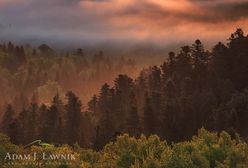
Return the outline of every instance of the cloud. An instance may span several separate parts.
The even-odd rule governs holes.
[[[203,17],[202,21],[216,22],[229,21],[235,21],[243,18],[247,18],[248,16],[248,1],[240,0],[233,1],[229,0],[224,1],[222,0],[213,0],[207,1],[199,0],[195,3],[194,3],[197,7],[203,11],[204,11],[204,16],[207,16],[208,19],[206,21]],[[197,0],[190,0],[195,2]]]
[[[200,22],[205,23],[217,23],[231,21],[236,21],[240,19],[247,18],[248,16],[248,2],[242,1],[234,1],[208,0],[210,1],[202,0],[194,0],[182,1],[177,2],[183,4],[184,7],[178,10],[173,9],[164,7],[159,4],[155,4],[144,1],[138,5],[134,4],[123,10],[118,13],[124,16],[131,16],[152,21],[161,20],[171,20],[171,23],[178,24],[176,23],[187,22],[196,23]],[[189,6],[184,6],[186,3]],[[190,1],[191,5],[189,5]]]
[[[0,30],[0,38],[3,39],[11,38],[16,39],[48,40],[70,42],[86,42],[121,41],[135,42],[146,41],[151,41],[159,43],[169,41],[181,41],[200,37],[213,39],[226,37],[232,31],[238,27],[246,28],[248,17],[248,4],[247,0],[159,0],[41,0],[0,0],[0,19],[1,23]]]

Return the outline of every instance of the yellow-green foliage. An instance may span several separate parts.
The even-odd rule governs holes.
[[[3,165],[4,163],[4,159],[7,152],[13,153],[17,151],[18,151],[18,146],[12,144],[8,141],[10,140],[9,137],[6,136],[2,134],[0,134],[0,165]]]
[[[40,162],[40,167],[46,167],[50,168],[55,167],[61,167],[75,168],[79,167],[84,168],[216,168],[248,168],[248,147],[246,143],[240,140],[240,138],[232,139],[228,133],[222,131],[220,134],[208,132],[204,129],[200,129],[197,136],[193,137],[191,141],[176,143],[169,145],[164,141],[160,140],[158,136],[153,135],[149,137],[142,136],[138,138],[131,137],[126,134],[119,136],[115,142],[110,142],[99,152],[89,149],[83,149],[76,145],[72,147],[68,146],[56,147],[51,147],[45,148],[34,146],[29,149],[24,149],[11,144],[6,136],[1,135],[0,140],[1,144],[0,146],[1,164],[8,168],[7,162],[2,159],[7,151],[15,153],[15,152],[24,153],[31,153],[35,152],[40,153],[70,153],[75,155],[77,159],[68,164],[64,163],[59,165],[45,163],[48,162],[41,159],[36,162]],[[28,167],[20,164],[13,167]],[[29,167],[37,167],[37,165],[30,165]]]

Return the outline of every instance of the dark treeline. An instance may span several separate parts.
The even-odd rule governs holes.
[[[16,117],[14,110],[11,105],[7,106],[2,123],[3,132],[9,135],[14,143],[26,143],[35,139],[39,138],[51,143],[65,143],[72,144],[78,142],[80,145],[94,147],[98,149],[111,140],[118,134],[126,132],[133,136],[137,136],[142,133],[147,135],[156,134],[170,142],[188,139],[197,132],[199,128],[204,127],[208,129],[218,131],[225,130],[232,134],[238,133],[245,138],[248,136],[248,90],[246,90],[248,86],[248,37],[239,28],[229,39],[227,44],[219,43],[213,47],[212,51],[206,51],[200,40],[196,40],[194,44],[190,46],[183,46],[178,54],[170,52],[166,61],[160,66],[155,66],[142,70],[139,76],[134,80],[126,75],[120,75],[115,79],[113,87],[107,84],[103,85],[99,94],[92,97],[88,104],[88,110],[82,110],[82,104],[72,91],[66,94],[67,102],[62,101],[59,96],[55,96],[50,106],[40,105],[39,107],[34,101]]]
[[[34,140],[39,139],[55,144],[69,144],[71,145],[77,142],[83,146],[90,146],[91,138],[91,134],[86,134],[95,131],[90,129],[93,128],[90,113],[82,113],[81,111],[82,105],[80,101],[73,92],[68,92],[66,95],[66,101],[65,105],[59,95],[57,95],[54,97],[50,106],[47,106],[43,104],[39,106],[35,101],[31,102],[27,109],[24,109],[20,112],[16,114],[16,112],[10,104],[7,105],[5,113],[3,117],[2,126],[2,131],[10,136],[13,143],[18,144],[26,144]]]

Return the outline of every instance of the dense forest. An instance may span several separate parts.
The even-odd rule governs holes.
[[[183,162],[183,159],[189,159],[185,165],[177,167],[189,167],[191,156],[184,157],[183,153],[190,148],[194,151],[204,150],[199,139],[194,139],[188,142],[176,144],[176,142],[187,141],[201,128],[219,132],[224,130],[230,134],[224,133],[220,137],[212,133],[206,133],[211,143],[225,143],[240,146],[236,149],[245,153],[244,165],[239,167],[247,167],[247,146],[245,141],[248,136],[248,41],[248,37],[241,29],[237,29],[228,39],[226,44],[220,42],[210,51],[205,50],[201,41],[197,40],[191,45],[182,47],[179,53],[170,52],[164,62],[160,65],[143,69],[136,78],[130,77],[127,73],[135,70],[135,61],[123,59],[114,66],[110,59],[105,58],[102,52],[96,55],[90,65],[85,58],[82,49],[78,49],[76,54],[63,56],[61,57],[53,53],[52,49],[45,45],[39,46],[39,52],[33,50],[31,56],[26,58],[28,51],[22,47],[15,47],[11,44],[1,46],[2,57],[1,84],[3,97],[8,100],[21,90],[21,94],[5,105],[1,126],[1,132],[9,136],[11,142],[17,145],[24,145],[37,139],[59,146],[63,144],[76,145],[86,148],[91,148],[97,151],[102,150],[109,152],[119,144],[117,139],[116,144],[105,145],[111,141],[115,141],[117,136],[127,133],[131,136],[139,138],[141,134],[148,136],[155,134],[174,146],[169,148],[164,144],[157,144],[161,148],[150,157],[163,157],[169,155],[169,159],[177,159]],[[100,80],[105,77],[114,75],[120,71],[113,84],[103,84],[98,93],[93,96],[89,101],[81,101],[80,85],[93,85],[88,81]],[[39,101],[40,94],[45,94],[48,86],[55,96],[49,101]],[[207,154],[206,165],[197,167],[214,167],[218,165],[211,160],[211,156]],[[140,163],[127,156],[127,160],[131,159],[129,166],[123,165],[118,167],[139,167]],[[217,154],[221,159],[219,167],[232,164],[230,160],[224,163],[226,155]],[[242,138],[242,144],[232,141],[231,137],[236,138],[238,133]],[[137,144],[140,139],[130,138],[128,142]],[[58,92],[58,83],[64,92]],[[198,154],[193,152],[194,157],[199,159]],[[119,142],[126,144],[125,137],[121,136],[124,142]],[[118,70],[112,71],[113,67],[117,67]],[[151,137],[151,141],[159,142]],[[123,67],[127,71],[122,73]],[[179,158],[173,158],[175,154]],[[159,160],[155,164],[161,164]],[[236,163],[231,167],[237,167]],[[9,80],[15,81],[11,84]],[[178,153],[182,154],[182,159]],[[175,167],[171,165],[166,167]],[[52,96],[44,96],[47,98]]]
[[[123,73],[133,75],[138,71],[135,61],[125,56],[119,55],[115,57],[107,55],[102,51],[95,51],[96,54],[93,54],[87,50],[87,52],[80,48],[66,52],[64,51],[56,50],[44,43],[36,48],[29,45],[16,45],[11,42],[0,44],[0,87],[1,91],[0,108],[2,112],[6,104],[11,103],[15,109],[19,111],[28,107],[28,102],[35,98],[38,104],[39,103],[49,104],[51,99],[58,93],[62,95],[67,91],[70,90],[77,94],[82,101],[88,101],[93,94],[97,92],[102,83],[107,82],[111,83],[119,73]]]

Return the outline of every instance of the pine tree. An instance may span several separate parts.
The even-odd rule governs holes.
[[[111,102],[114,102],[114,109],[109,110],[112,111],[113,111],[114,118],[116,121],[116,128],[117,128],[119,132],[121,132],[125,130],[124,128],[126,123],[125,122],[125,121],[121,119],[127,117],[130,106],[130,95],[133,89],[133,82],[131,78],[126,75],[119,75],[117,79],[116,77],[115,84],[115,88],[114,86],[115,92],[115,94]]]
[[[138,114],[137,105],[136,99],[134,94],[133,91],[130,95],[130,105],[126,121],[127,132],[132,135],[138,135],[140,132],[140,125],[139,118]]]
[[[22,132],[19,121],[16,119],[14,119],[9,125],[9,132],[8,134],[11,139],[11,142],[15,144],[19,144],[20,142],[20,135]]]
[[[66,126],[67,132],[67,143],[71,145],[79,141],[81,134],[80,136],[81,129],[80,131],[81,125],[81,107],[82,105],[80,101],[73,92],[72,93],[71,91],[66,94],[67,98],[67,104],[65,105],[67,116]]]
[[[100,145],[101,146],[102,146],[109,142],[114,134],[115,130],[114,129],[113,118],[110,116],[112,116],[110,112],[110,111],[107,110],[102,113],[104,113],[101,118],[100,121],[100,128],[99,126],[100,132],[100,137],[99,137],[101,142]]]
[[[13,53],[14,51],[14,46],[10,41],[8,44],[8,51],[9,53]]]
[[[114,89],[110,89],[108,84],[104,84],[101,89],[100,94],[97,105],[98,108],[96,116],[98,117],[98,125],[96,128],[96,137],[94,146],[99,149],[100,148],[106,143],[111,140],[111,138],[114,133],[116,129],[116,128],[115,124],[116,120],[114,112],[116,108],[115,109],[115,105],[118,105],[118,103],[116,103],[114,91]]]
[[[12,105],[8,104],[6,108],[6,110],[3,117],[2,122],[2,130],[5,134],[9,135],[10,131],[10,124],[13,122],[14,118],[14,111]]]
[[[32,141],[37,139],[38,135],[38,126],[37,128],[38,122],[38,105],[36,103],[32,102],[30,105],[29,109],[28,110],[28,124],[26,128],[27,130],[27,136],[26,134],[28,142],[32,142]]]
[[[89,102],[88,105],[88,109],[90,112],[94,112],[94,114],[97,110],[97,107],[98,99],[96,95],[95,94]]]
[[[50,142],[49,139],[50,139],[50,135],[48,134],[50,134],[49,125],[47,121],[49,111],[48,107],[44,104],[42,104],[39,109],[39,126],[38,130],[40,139],[41,139],[46,142]]]
[[[97,111],[96,115],[100,117],[98,118],[101,118],[105,111],[109,111],[110,109],[110,104],[111,92],[108,84],[104,84],[101,89],[98,101],[98,105],[99,111]]]
[[[20,144],[26,145],[25,144],[29,143],[28,137],[27,133],[28,135],[28,131],[29,127],[33,127],[35,125],[30,125],[29,120],[29,112],[25,109],[24,108],[21,112],[20,114],[19,112],[18,119],[20,126],[21,131],[20,138]]]
[[[63,138],[62,132],[61,132],[63,128],[63,123],[62,118],[64,117],[63,110],[63,104],[59,97],[58,93],[53,99],[52,104],[48,112],[47,117],[47,121],[48,127],[51,133],[50,140],[50,142],[55,142],[60,143]]]
[[[149,90],[151,92],[160,92],[161,86],[161,72],[160,68],[159,68],[156,66],[155,66],[151,68],[151,73],[150,73],[148,78]]]
[[[149,135],[155,133],[156,124],[154,123],[156,122],[155,119],[154,113],[151,106],[151,100],[148,94],[146,93],[145,99],[144,112],[144,133],[145,131],[146,135]]]

